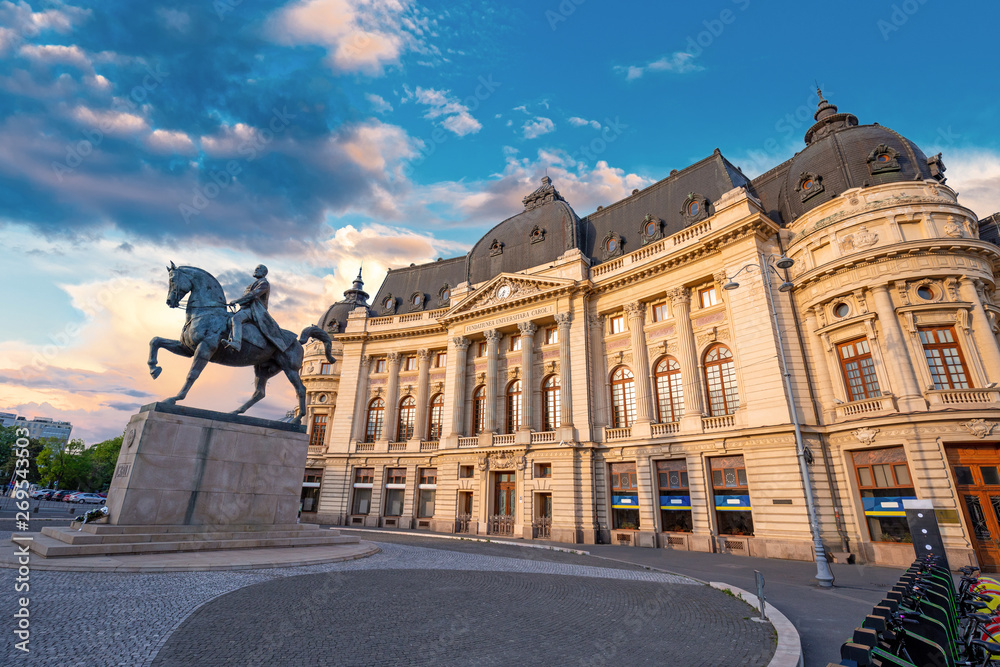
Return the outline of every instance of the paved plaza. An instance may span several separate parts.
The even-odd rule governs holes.
[[[0,663],[35,665],[305,665],[558,664],[767,665],[775,648],[773,627],[752,621],[754,610],[743,602],[689,578],[567,552],[457,541],[429,548],[370,536],[382,551],[365,559],[304,567],[240,571],[145,574],[36,571],[31,572],[32,651],[27,660],[7,642]],[[13,611],[13,596],[5,596],[1,613],[9,619]]]

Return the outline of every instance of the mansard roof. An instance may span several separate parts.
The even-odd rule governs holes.
[[[446,259],[439,259],[434,262],[397,269],[391,269],[387,274],[372,303],[370,309],[373,315],[377,316],[437,309],[453,305],[445,294],[465,280],[465,256]],[[412,300],[413,296],[418,294],[423,296],[420,305],[415,305]],[[392,307],[386,308],[386,299],[391,299]]]

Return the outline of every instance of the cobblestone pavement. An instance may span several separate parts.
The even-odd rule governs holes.
[[[585,562],[516,558],[500,545],[485,545],[481,554],[384,543],[382,553],[361,560],[303,567],[245,571],[144,574],[34,571],[30,574],[31,654],[15,650],[11,630],[0,654],[0,665],[97,666],[171,665],[266,664],[537,664],[573,664],[620,664],[623,659],[636,664],[765,664],[774,648],[773,629],[747,620],[753,611],[741,602],[683,577],[652,572],[637,566],[610,568],[597,558]],[[3,570],[9,593],[0,597],[0,617],[10,619],[14,611],[13,570]],[[456,647],[482,644],[481,662]],[[334,660],[330,651],[354,651],[357,661]],[[277,652],[287,645],[300,647],[294,660]],[[726,658],[708,661],[709,649]],[[688,627],[691,636],[680,635],[674,628]]]

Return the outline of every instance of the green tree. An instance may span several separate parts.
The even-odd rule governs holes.
[[[114,474],[123,440],[122,435],[94,445],[85,451],[85,455],[89,458],[90,473],[87,485],[91,491],[103,491],[109,488]]]
[[[0,427],[0,484],[5,484],[11,480],[16,466],[17,457],[16,453],[17,429],[13,426]],[[38,482],[40,478],[37,466],[36,459],[43,447],[43,442],[35,438],[29,438],[28,450],[29,468],[26,480],[33,483]]]
[[[76,439],[66,442],[55,439],[49,438],[44,440],[44,445],[36,460],[42,483],[50,487],[57,481],[60,489],[75,489],[88,479],[89,467],[87,458],[84,454],[84,444],[82,440]]]

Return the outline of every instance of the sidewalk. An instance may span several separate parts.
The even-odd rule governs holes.
[[[900,569],[860,565],[830,564],[835,580],[833,589],[820,589],[815,582],[816,567],[814,562],[754,558],[731,555],[609,545],[576,545],[546,541],[500,538],[490,543],[506,542],[523,547],[549,546],[586,552],[593,557],[629,563],[697,578],[706,581],[719,581],[751,591],[756,591],[754,570],[760,571],[765,579],[766,600],[787,616],[799,632],[806,667],[839,662],[839,647],[903,573]],[[341,531],[368,535],[364,538],[374,542],[404,539],[409,543],[421,542],[420,546],[447,550],[458,535],[403,530],[369,529],[338,527]],[[467,536],[472,539],[488,539],[484,536]]]

